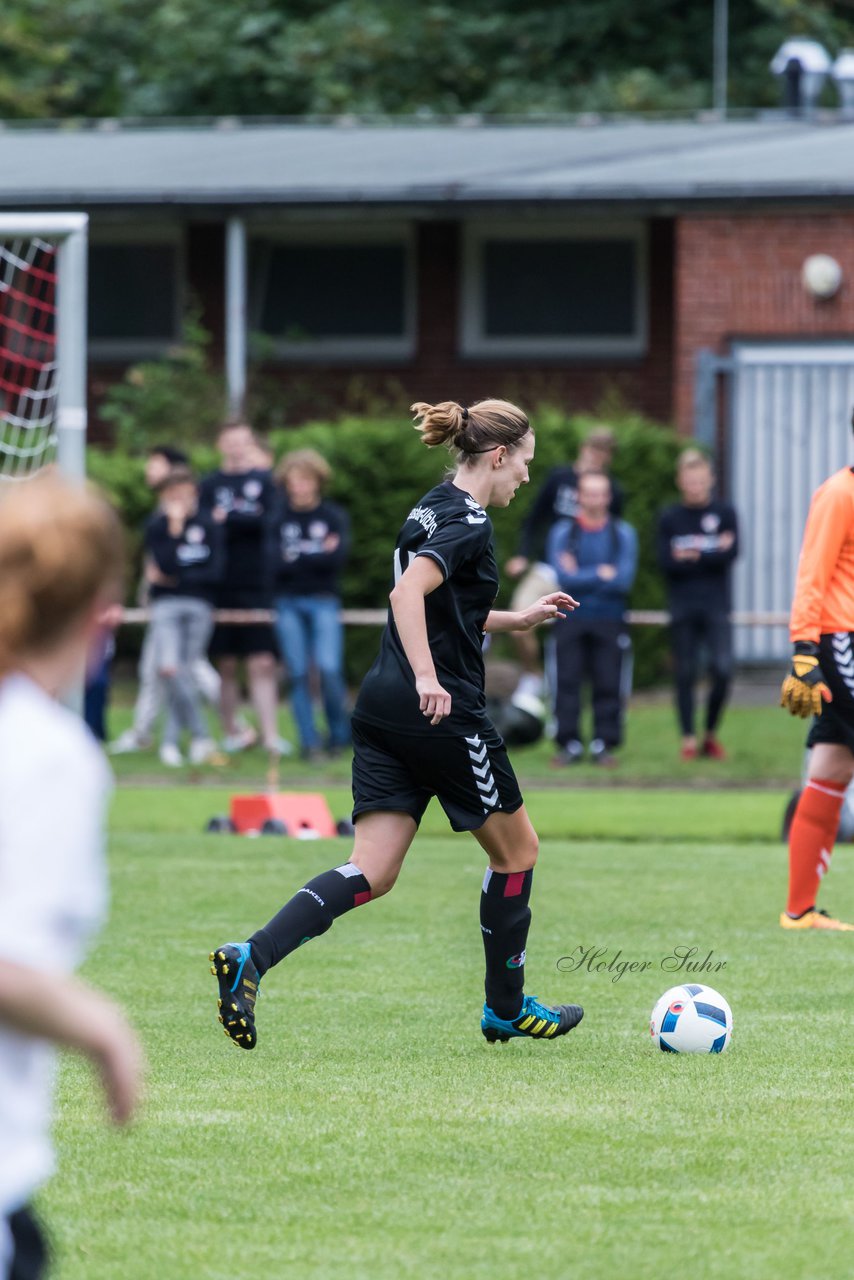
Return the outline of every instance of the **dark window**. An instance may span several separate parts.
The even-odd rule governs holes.
[[[89,255],[88,322],[90,340],[172,339],[176,330],[178,275],[178,248],[173,244],[95,244],[90,245]]]
[[[400,338],[406,332],[406,250],[404,245],[291,243],[258,245],[253,256],[254,315],[263,333],[295,342],[317,339]]]
[[[622,239],[576,240],[556,239],[531,242],[512,239],[485,241],[483,248],[483,337],[625,337],[636,332],[637,251],[635,242]]]

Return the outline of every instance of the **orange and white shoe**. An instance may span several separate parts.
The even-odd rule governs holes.
[[[784,929],[795,930],[817,929],[822,930],[850,932],[854,932],[854,924],[846,923],[832,917],[825,911],[813,908],[795,919],[784,912],[781,914],[779,923]]]

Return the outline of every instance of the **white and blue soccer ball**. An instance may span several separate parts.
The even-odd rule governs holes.
[[[726,1049],[731,1039],[733,1022],[731,1009],[727,1001],[711,987],[693,982],[669,989],[657,1001],[651,1013],[650,1032],[654,1043],[662,1052],[681,1053],[721,1053]]]

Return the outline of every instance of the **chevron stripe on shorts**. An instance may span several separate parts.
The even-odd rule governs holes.
[[[489,757],[487,745],[483,742],[478,734],[473,737],[465,737],[475,783],[485,812],[488,813],[500,807],[498,789],[495,782]]]

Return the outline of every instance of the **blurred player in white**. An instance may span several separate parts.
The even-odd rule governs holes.
[[[88,1056],[99,1072],[114,1121],[126,1123],[135,1107],[141,1057],[135,1038],[120,1011],[108,999],[71,976],[106,909],[106,881],[102,847],[104,810],[112,782],[102,753],[80,719],[56,700],[79,679],[105,612],[116,599],[122,569],[121,531],[114,513],[100,498],[44,475],[0,497],[0,1279],[35,1280],[44,1273],[46,1251],[40,1229],[28,1206],[32,1195],[53,1169],[50,1137],[54,1045],[67,1046]]]

